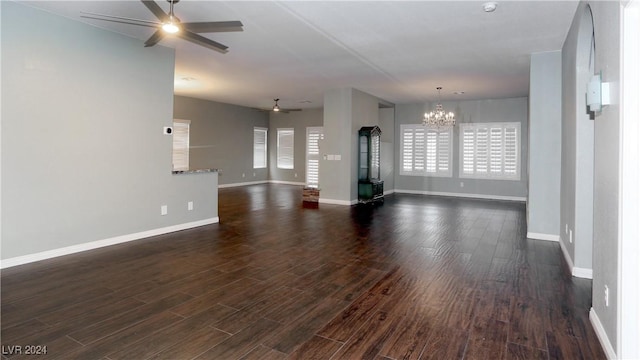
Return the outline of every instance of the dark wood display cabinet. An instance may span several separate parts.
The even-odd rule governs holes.
[[[358,199],[359,203],[363,203],[380,202],[384,201],[384,193],[383,182],[380,178],[380,137],[381,131],[378,126],[366,126],[359,129],[358,152]]]

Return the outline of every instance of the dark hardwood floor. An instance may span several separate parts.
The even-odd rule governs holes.
[[[347,207],[321,204],[317,210],[302,207],[300,187],[285,185],[260,185],[219,190],[221,223],[3,270],[1,276],[3,357],[15,359],[40,357],[24,355],[27,345],[47,347],[46,359],[505,359],[606,359],[588,319],[592,281],[572,278],[564,265],[558,243],[526,239],[525,206],[521,203],[404,195],[387,196],[384,205]],[[8,355],[17,346],[22,346],[22,355]]]

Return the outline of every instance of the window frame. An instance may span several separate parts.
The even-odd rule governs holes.
[[[486,122],[484,123],[464,123],[460,124],[459,135],[459,178],[464,179],[479,179],[496,180],[521,181],[522,155],[522,127],[520,122]],[[511,175],[507,174],[505,169],[507,146],[507,133],[508,129],[515,129],[515,145],[514,150],[516,154],[510,156],[514,157],[515,167],[515,174]],[[473,173],[465,172],[465,133],[467,129],[474,129],[474,136]],[[487,134],[486,147],[483,151],[487,154],[480,157],[485,159],[486,173],[478,173],[476,169],[478,165],[478,148],[477,134],[480,129],[485,130]],[[493,164],[491,157],[498,156],[494,147],[492,151],[492,137],[491,133],[496,130],[501,130],[500,157],[501,157],[500,164]],[[500,165],[501,172],[491,172],[492,167],[496,167]]]
[[[400,124],[400,148],[399,175],[406,176],[439,177],[453,177],[453,127],[444,128],[430,127],[419,124]],[[420,165],[416,170],[416,163],[415,150],[415,145],[412,145],[411,166],[411,170],[405,170],[405,143],[407,140],[405,133],[409,130],[413,131],[412,144],[415,144],[416,134],[415,130],[420,130],[424,131],[424,156],[422,160],[423,170],[420,170]],[[444,147],[447,152],[446,162],[447,168],[442,171],[440,153]],[[436,144],[428,144],[430,138],[428,134],[436,132],[435,140]],[[435,159],[428,159],[429,152],[428,148],[436,150]],[[432,161],[435,161],[435,171],[429,171],[427,164]],[[447,134],[448,139],[447,144],[441,144],[442,140],[441,134]]]
[[[295,156],[294,152],[295,148],[295,133],[294,128],[277,128],[277,146],[276,167],[279,169],[290,170],[295,168]],[[282,137],[287,135],[290,133],[291,138],[291,142],[290,146],[285,147],[282,143],[284,139]],[[290,165],[287,161],[287,154],[285,150],[290,149]]]
[[[268,128],[258,127],[254,127],[253,130],[253,169],[266,169],[268,166]],[[263,140],[264,138],[263,149],[263,159],[264,165],[256,165],[257,161],[255,160],[257,159],[256,154],[257,154],[256,149],[258,145],[262,145],[257,143],[256,133],[263,133],[264,135]]]

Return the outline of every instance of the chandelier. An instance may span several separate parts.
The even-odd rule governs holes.
[[[438,102],[435,110],[424,114],[423,123],[424,126],[437,127],[454,126],[456,122],[455,120],[455,116],[453,112],[445,112],[442,105],[440,101],[440,92],[443,87],[437,87],[438,93]]]

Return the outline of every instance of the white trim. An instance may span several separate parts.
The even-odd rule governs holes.
[[[219,183],[218,188],[224,188],[237,187],[250,185],[254,185],[267,183],[269,182],[268,180],[264,180],[262,181],[244,182],[240,183],[220,184]]]
[[[0,261],[0,268],[2,269],[25,264],[48,259],[104,247],[137,240],[178,231],[211,224],[219,222],[219,217],[215,217],[207,219],[186,223],[130,234],[123,235],[101,240],[50,250],[42,252],[5,259]]]
[[[593,279],[593,270],[591,269],[584,268],[574,267],[572,273],[573,276],[575,277],[587,279]]]
[[[238,183],[222,184],[218,185],[218,188],[227,188],[254,185],[271,183],[276,184],[283,184],[301,186],[305,186],[305,183],[303,182],[279,181],[281,180],[264,180],[260,181],[246,182]]]
[[[349,201],[332,199],[324,198],[319,198],[319,203],[329,204],[336,205],[342,205],[349,206],[357,204],[357,200],[353,200]]]
[[[586,268],[575,267],[567,248],[564,244],[564,242],[560,240],[559,243],[566,262],[568,266],[573,277],[583,278],[588,279],[593,279],[593,270]]]
[[[384,196],[392,194],[395,192],[395,189],[390,189],[392,190],[387,190],[383,192],[383,194]]]
[[[620,57],[620,130],[619,194],[618,255],[617,338],[617,349],[619,357],[629,359],[640,358],[640,347],[637,342],[640,337],[640,309],[637,305],[640,301],[640,289],[637,285],[640,274],[640,245],[638,241],[640,234],[640,225],[638,221],[640,214],[640,189],[637,185],[640,181],[640,166],[637,159],[640,155],[640,125],[638,121],[640,117],[640,105],[637,100],[640,94],[640,0],[631,0],[625,5],[621,5],[620,34],[621,32]]]
[[[493,195],[485,194],[457,193],[428,191],[415,190],[395,189],[396,194],[397,193],[427,195],[448,196],[453,197],[472,198],[481,199],[500,200],[515,201],[522,202],[526,202],[527,197]]]
[[[550,241],[557,242],[561,241],[559,236],[560,235],[539,233],[527,232],[527,238],[531,238],[532,239]]]
[[[608,359],[616,359],[617,356],[611,343],[598,316],[593,307],[589,311],[589,317],[590,321],[599,340],[601,345],[603,348]]]
[[[270,180],[267,182],[274,184],[282,184],[291,185],[304,186],[306,185],[305,182],[294,182],[290,181],[274,180]]]

